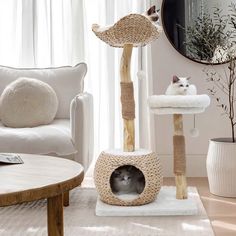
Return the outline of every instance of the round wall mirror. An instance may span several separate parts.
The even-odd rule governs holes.
[[[235,55],[236,27],[236,1],[230,0],[163,0],[162,7],[162,22],[164,30],[170,42],[176,50],[184,56],[194,61],[206,64],[220,64],[228,62],[232,56],[233,52]]]

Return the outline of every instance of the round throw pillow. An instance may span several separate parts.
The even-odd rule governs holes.
[[[56,94],[54,90],[47,84],[39,80],[31,78],[26,78],[22,77],[9,84],[4,90],[1,96],[0,104],[1,114],[1,120],[4,125],[10,127],[18,128],[27,127],[33,127],[41,125],[48,124],[53,121],[57,111],[58,107],[58,102]]]

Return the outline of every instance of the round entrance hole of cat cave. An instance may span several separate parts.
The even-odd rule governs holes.
[[[130,165],[125,165],[119,167],[112,172],[110,179],[110,184],[112,192],[120,199],[123,200],[133,200],[137,198],[143,191],[145,187],[145,178],[143,174],[139,169],[134,166]]]
[[[98,158],[95,166],[94,173],[94,182],[100,198],[104,202],[112,205],[129,206],[142,205],[154,201],[161,188],[163,178],[162,175],[162,170],[159,158],[154,152],[146,150],[137,150],[133,152],[124,152],[120,150],[110,150],[108,151],[103,151]],[[124,195],[115,189],[111,182],[117,170],[121,170],[130,167],[133,171],[137,170],[137,178],[140,177],[141,183],[143,179],[145,181],[140,184],[136,193],[135,192],[135,188],[131,189],[131,193],[125,193],[125,200],[123,197]],[[144,185],[142,189],[142,184]]]

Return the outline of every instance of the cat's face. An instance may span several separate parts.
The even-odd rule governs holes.
[[[159,13],[158,15],[159,10],[156,10],[156,6],[155,5],[151,7],[150,7],[146,13],[146,15],[150,21],[151,20],[153,22],[157,22],[159,19]]]
[[[131,182],[131,177],[132,177],[130,172],[126,169],[121,169],[123,170],[116,170],[114,171],[114,175],[115,179],[121,183],[123,185],[129,185]]]
[[[189,86],[189,81],[190,77],[186,78],[182,77],[173,76],[172,84],[175,89],[177,92],[177,94],[184,95],[187,93]]]

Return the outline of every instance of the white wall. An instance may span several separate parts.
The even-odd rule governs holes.
[[[216,107],[216,103],[212,99],[212,103],[205,113],[199,114],[196,118],[196,125],[200,132],[199,137],[193,138],[189,135],[189,131],[193,126],[193,115],[184,115],[184,128],[186,140],[187,166],[187,176],[206,176],[206,169],[205,164],[208,146],[208,142],[210,138],[229,136],[230,134],[230,128],[229,123],[225,116],[221,116],[221,110]],[[199,94],[206,93],[209,86],[206,80],[206,76],[202,70],[207,66],[192,61],[179,54],[170,44],[164,33],[163,33],[161,37],[152,44],[152,57],[154,85],[154,94],[160,94],[164,93],[171,80],[173,75],[184,76],[191,76],[191,82],[197,86]],[[172,133],[173,129],[172,124],[172,115],[157,116],[155,115],[155,150],[161,159],[164,169],[164,176],[172,176]],[[219,68],[219,65],[214,67]]]

